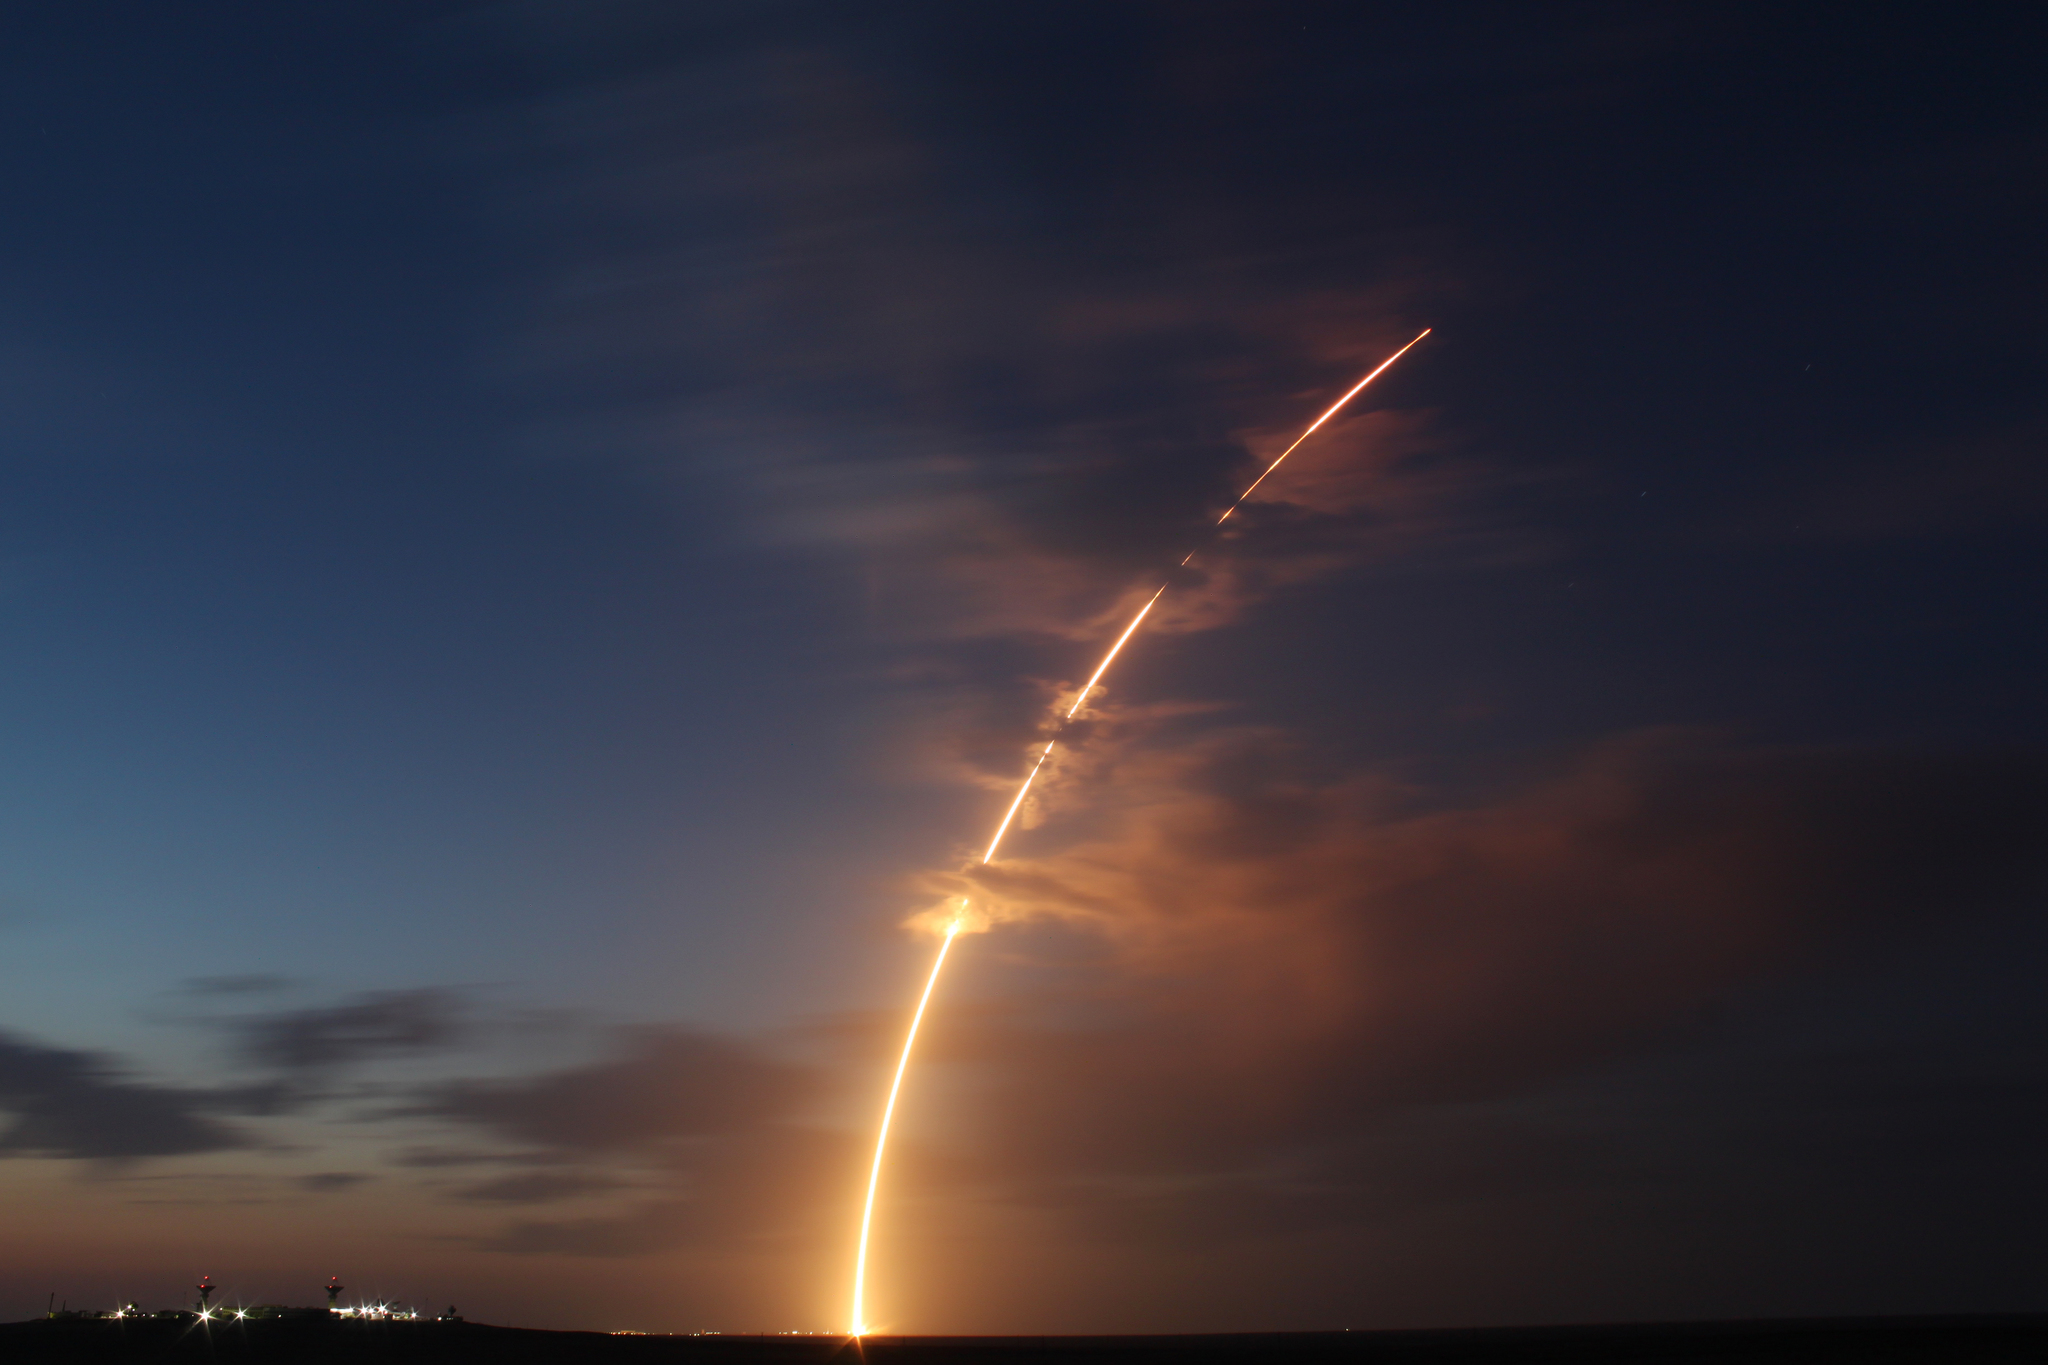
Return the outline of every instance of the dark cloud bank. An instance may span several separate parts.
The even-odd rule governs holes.
[[[376,1058],[444,1049],[461,1039],[468,1004],[458,992],[438,989],[372,992],[338,1005],[278,1012],[235,1019],[231,1026],[243,1054],[254,1064],[293,1073],[315,1072]]]
[[[222,1108],[240,1108],[240,1096],[154,1085],[129,1079],[116,1059],[103,1054],[47,1047],[18,1039],[0,1039],[0,1106],[13,1120],[0,1139],[0,1151],[11,1154],[115,1161],[223,1150],[247,1145],[246,1138],[210,1115]]]
[[[108,1160],[179,1156],[246,1148],[256,1141],[224,1116],[261,1116],[304,1109],[323,1097],[315,1082],[341,1068],[387,1057],[441,1050],[458,1040],[467,1003],[453,990],[369,992],[341,1004],[200,1021],[225,1031],[233,1060],[265,1073],[249,1083],[227,1088],[175,1087],[134,1080],[119,1059],[104,1054],[43,1046],[24,1040],[0,1039],[0,1109],[14,1116],[12,1126],[0,1138],[0,1149],[15,1154]],[[189,992],[202,997],[233,997],[270,991],[279,984],[274,978],[228,977],[196,982]],[[306,1176],[306,1189],[338,1189],[362,1177],[335,1173]]]

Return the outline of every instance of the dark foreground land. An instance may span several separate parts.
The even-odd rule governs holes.
[[[0,1325],[0,1363],[102,1365],[147,1361],[217,1361],[224,1365],[472,1365],[941,1365],[1163,1365],[1167,1362],[1355,1362],[1359,1365],[1607,1365],[1755,1362],[1764,1365],[1903,1365],[1907,1362],[2048,1362],[2048,1315],[1919,1318],[1816,1320],[1440,1331],[1307,1333],[1124,1337],[869,1337],[858,1343],[836,1337],[648,1336],[526,1330],[463,1323],[282,1321],[203,1326],[178,1322],[41,1320]]]

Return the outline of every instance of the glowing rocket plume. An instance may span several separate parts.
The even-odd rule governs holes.
[[[922,1019],[951,945],[960,930],[960,922],[956,919],[947,929],[940,950],[914,1012],[884,1110],[864,1206],[852,1299],[852,1335],[858,1336],[866,1333],[863,1308],[864,1281],[870,1228],[889,1127]]]
[[[866,1333],[863,1299],[870,1227],[893,1113],[920,1025],[953,941],[962,930],[963,920],[957,917],[945,928],[945,936],[909,1027],[882,1116],[862,1215],[853,1290],[850,1334],[857,1337]],[[1221,525],[1284,460],[1368,386],[1434,329],[1426,328],[1358,382],[1317,419],[1253,481],[1215,524]],[[1162,585],[1137,613],[1109,649],[1062,720],[1072,720],[1169,585]],[[1057,740],[1048,741],[1004,815],[980,861],[987,865],[993,858]],[[1193,550],[1180,562],[1184,567],[1194,556]]]

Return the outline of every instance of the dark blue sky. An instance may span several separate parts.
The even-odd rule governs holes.
[[[902,931],[999,815],[1047,707],[1257,467],[1360,374],[1426,324],[1437,329],[1179,581],[1009,851],[913,1089],[876,1282],[886,1320],[917,1330],[1205,1329],[2041,1307],[2037,1150],[2048,1089],[2041,1011],[2045,524],[2041,23],[2020,9],[1813,6],[532,4],[70,5],[0,21],[0,641],[0,1095],[16,1228],[0,1306],[173,1294],[196,1273],[297,1302],[331,1271],[538,1326],[835,1326],[861,1147],[926,941]]]

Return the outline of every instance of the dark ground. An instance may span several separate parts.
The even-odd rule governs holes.
[[[2048,1359],[2048,1314],[1973,1317],[1822,1320],[1434,1331],[1105,1337],[871,1337],[857,1345],[838,1337],[640,1336],[524,1330],[463,1323],[349,1323],[274,1321],[213,1328],[209,1333],[176,1321],[35,1321],[0,1325],[0,1359],[9,1362],[118,1362],[167,1359],[266,1362],[593,1362],[599,1365],[716,1365],[720,1362],[883,1362],[919,1365],[1061,1361],[1102,1365],[1178,1361],[1343,1361],[1463,1365],[1540,1365],[1544,1362],[1812,1362],[1875,1365],[1895,1362],[2041,1362]]]

